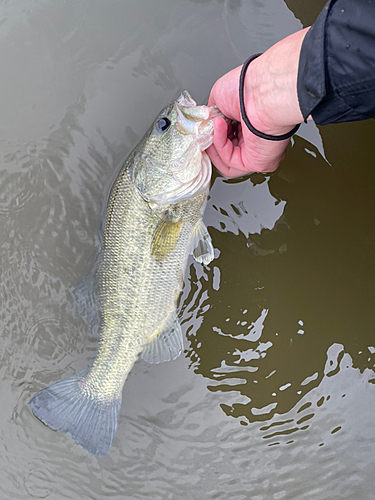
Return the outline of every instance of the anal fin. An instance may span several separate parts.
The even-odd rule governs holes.
[[[176,359],[181,354],[183,347],[183,337],[181,327],[178,321],[176,314],[173,314],[169,319],[165,328],[146,345],[141,355],[143,360],[151,364],[157,364]]]

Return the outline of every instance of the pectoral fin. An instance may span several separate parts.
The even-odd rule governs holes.
[[[181,328],[175,313],[169,319],[165,328],[146,345],[141,355],[142,359],[151,364],[157,364],[176,359],[182,351],[183,347],[183,337]]]
[[[159,222],[154,232],[151,247],[151,254],[160,259],[167,257],[173,251],[177,244],[182,226],[182,220],[173,218],[169,212],[167,212]]]
[[[211,238],[206,227],[201,220],[197,225],[194,231],[193,238],[191,245],[191,251],[196,261],[208,265],[214,258],[214,250]]]

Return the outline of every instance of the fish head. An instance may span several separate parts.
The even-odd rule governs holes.
[[[140,144],[134,160],[132,173],[133,181],[144,199],[152,206],[164,207],[198,195],[209,189],[212,168],[210,160],[204,151],[213,143],[213,119],[218,116],[223,116],[216,106],[198,106],[187,91],[183,91],[177,100],[173,102],[162,110]]]

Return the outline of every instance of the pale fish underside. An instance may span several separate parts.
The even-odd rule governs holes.
[[[158,363],[177,358],[183,349],[182,331],[177,319],[176,306],[187,264],[188,256],[191,252],[199,263],[207,264],[214,258],[211,239],[201,219],[204,209],[211,176],[211,164],[204,150],[213,142],[213,118],[221,114],[215,107],[197,106],[185,90],[179,98],[160,113],[147,133],[125,162],[112,186],[101,224],[101,245],[93,270],[78,286],[75,292],[78,308],[92,329],[100,333],[97,354],[90,366],[81,372],[41,390],[31,398],[29,404],[35,416],[51,428],[71,435],[76,442],[89,452],[102,457],[109,452],[117,429],[124,382],[139,354],[149,363]]]

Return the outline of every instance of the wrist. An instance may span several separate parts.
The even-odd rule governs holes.
[[[282,135],[289,132],[297,123],[303,122],[303,117],[299,105],[297,91],[297,80],[299,56],[304,37],[308,29],[304,29],[284,39],[273,46],[250,64],[246,72],[244,85],[246,113],[252,125],[262,133],[272,135]]]

